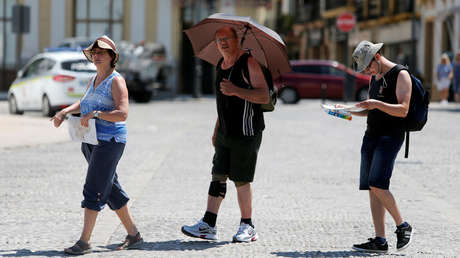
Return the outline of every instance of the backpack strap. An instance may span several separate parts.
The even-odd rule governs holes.
[[[410,134],[408,130],[406,130],[405,133],[405,153],[404,158],[408,158],[409,150],[409,146],[410,138],[409,134]],[[409,75],[411,80],[411,84],[413,84],[414,83],[412,79],[412,75],[409,70],[407,66],[401,65],[399,63],[397,68],[398,70],[398,74],[399,76],[399,72],[403,71],[403,70],[407,71]],[[412,85],[412,90],[414,87],[414,85]]]
[[[244,60],[241,60],[244,62],[242,66],[242,71],[243,79],[246,80],[246,81],[250,87],[251,88],[252,88],[252,84],[251,83],[249,71],[248,64],[248,60],[251,56],[250,51],[249,53],[245,54],[247,53],[243,54],[247,57],[244,57]]]

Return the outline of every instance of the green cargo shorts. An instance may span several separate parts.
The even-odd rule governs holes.
[[[229,179],[235,182],[252,182],[254,177],[256,165],[257,157],[262,138],[262,132],[261,132],[254,136],[225,136],[221,133],[217,132],[215,143],[215,153],[213,159],[213,163],[212,174],[216,176],[228,176]]]

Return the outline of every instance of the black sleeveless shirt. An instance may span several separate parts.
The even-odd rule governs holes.
[[[372,109],[374,110],[369,110],[367,120],[367,126],[366,135],[373,136],[400,136],[404,135],[403,122],[403,118],[392,116],[378,109]],[[378,80],[375,79],[375,76],[372,76],[370,84],[369,94],[369,98],[379,100],[391,104],[398,104],[396,93],[396,86],[398,75],[401,70],[407,70],[404,66],[398,64],[391,68],[383,77]]]
[[[218,131],[227,136],[254,136],[263,131],[265,127],[263,113],[259,104],[256,104],[235,96],[227,96],[223,94],[220,89],[220,84],[224,77],[227,80],[231,72],[231,78],[228,80],[238,87],[246,89],[252,89],[252,86],[245,82],[243,75],[243,68],[247,67],[248,59],[250,55],[248,53],[244,53],[234,64],[233,66],[225,70],[221,68],[222,58],[219,62],[216,69],[217,70],[216,87],[216,100],[219,123]],[[251,78],[246,78],[249,83]]]

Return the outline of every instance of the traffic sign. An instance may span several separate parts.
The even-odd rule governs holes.
[[[348,32],[352,30],[356,23],[356,17],[351,13],[344,13],[337,18],[336,24],[340,31],[344,32]]]

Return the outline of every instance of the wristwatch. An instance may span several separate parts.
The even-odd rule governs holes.
[[[94,111],[93,114],[93,118],[98,118],[99,116],[99,111]]]

